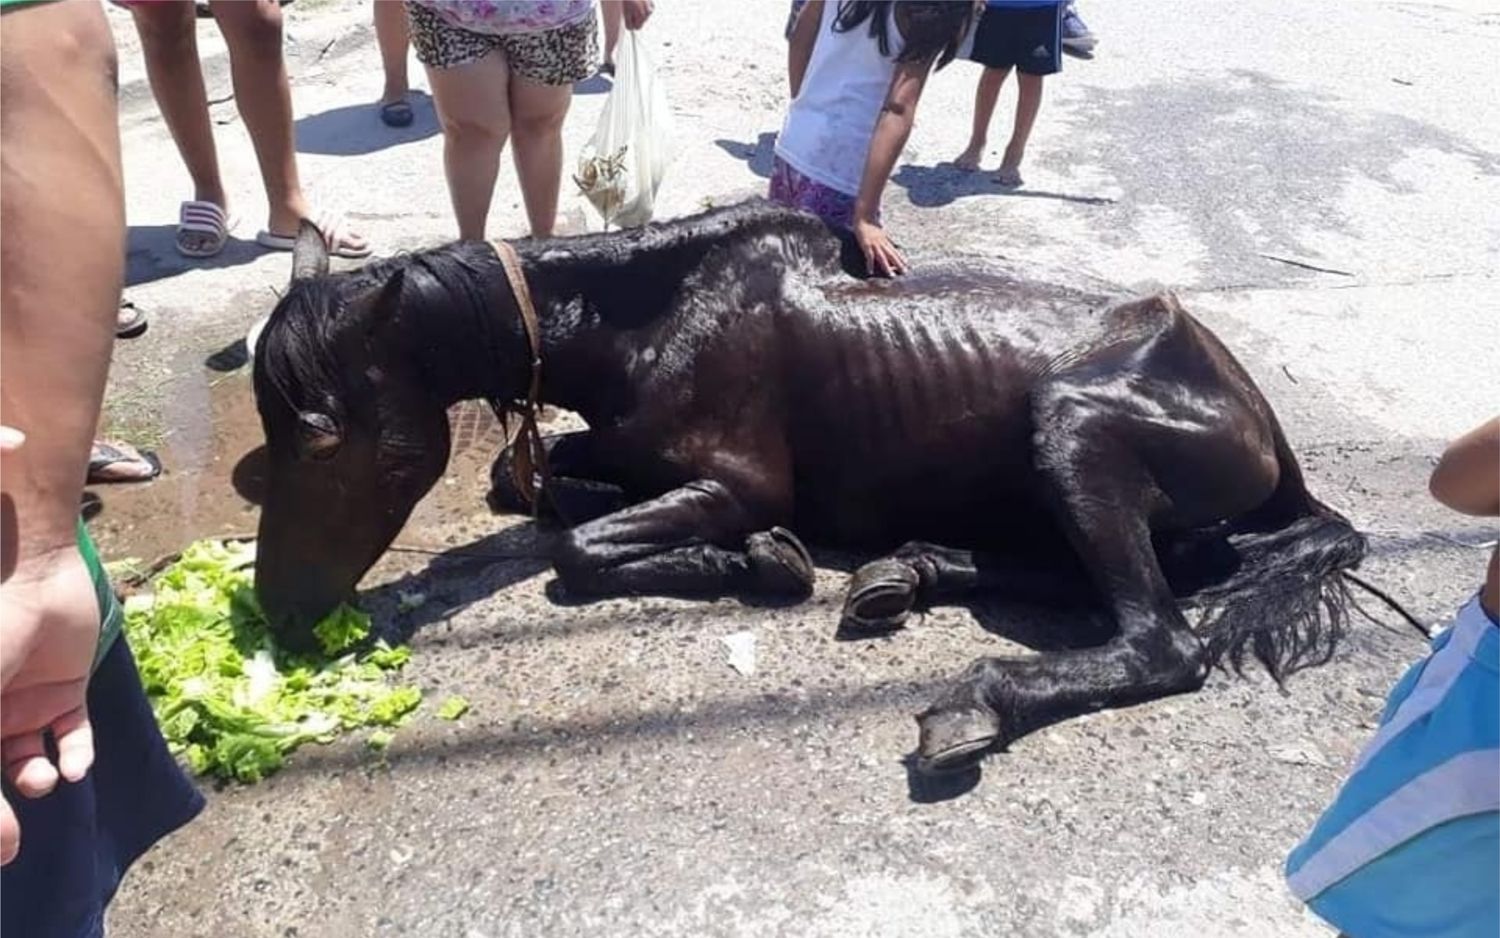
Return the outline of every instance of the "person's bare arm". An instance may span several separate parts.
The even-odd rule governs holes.
[[[1443,454],[1429,481],[1430,492],[1441,503],[1454,510],[1472,515],[1485,516],[1500,516],[1500,417],[1496,417],[1469,432],[1449,445]],[[1491,551],[1486,577],[1480,593],[1481,605],[1493,622],[1500,614],[1500,546]]]
[[[907,142],[914,124],[916,109],[931,67],[931,61],[897,64],[884,104],[878,117],[868,152],[854,211],[853,231],[865,255],[871,273],[890,275],[906,272],[906,262],[875,220],[878,216],[882,193]]]
[[[809,0],[799,11],[788,44],[788,72],[790,95],[794,100],[798,95],[815,45],[822,16],[823,0]]]
[[[1500,515],[1500,417],[1496,417],[1469,432],[1449,445],[1443,454],[1429,481],[1430,492],[1438,501],[1450,508],[1469,515],[1490,516]]]
[[[639,30],[651,16],[655,5],[650,0],[619,0],[623,21],[625,28],[632,31]]]
[[[38,797],[52,790],[60,777],[77,781],[94,759],[85,690],[100,631],[100,605],[76,542],[76,525],[87,460],[101,405],[122,278],[125,246],[113,42],[98,4],[55,3],[11,8],[0,23],[0,208],[0,368],[0,422],[27,435],[24,444],[7,433],[0,490],[0,755],[6,776],[22,796]],[[19,847],[20,832],[9,806],[0,798],[0,862],[9,862]],[[50,733],[58,749],[55,766],[44,741]]]

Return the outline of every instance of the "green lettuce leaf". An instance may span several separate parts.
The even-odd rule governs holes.
[[[470,703],[464,698],[460,696],[449,696],[439,708],[437,715],[443,719],[452,721],[458,719],[470,709]]]

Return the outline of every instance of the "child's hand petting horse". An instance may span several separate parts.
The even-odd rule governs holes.
[[[865,257],[867,268],[871,275],[890,277],[907,273],[908,266],[903,256],[879,225],[871,222],[857,220],[853,223],[852,232]]]

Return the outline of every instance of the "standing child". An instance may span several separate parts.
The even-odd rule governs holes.
[[[1023,185],[1020,167],[1041,102],[1044,77],[1061,70],[1062,27],[1062,5],[1058,2],[1038,2],[1034,0],[988,0],[976,29],[970,59],[986,67],[976,89],[973,125],[968,145],[954,162],[960,169],[978,170],[987,142],[987,133],[1001,88],[1012,67],[1017,71],[1018,100],[1013,131],[995,179],[1008,189]]]
[[[808,1],[796,14],[790,39],[788,67],[793,99],[777,142],[769,195],[773,201],[811,211],[835,226],[850,229],[864,254],[870,273],[888,276],[905,272],[906,262],[880,226],[880,197],[912,129],[916,107],[929,73],[953,60],[967,32],[974,12],[971,3],[878,0]]]

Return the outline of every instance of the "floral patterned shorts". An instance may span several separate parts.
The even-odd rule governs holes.
[[[407,2],[412,40],[419,60],[428,67],[446,69],[469,64],[482,58],[495,49],[500,50],[513,74],[540,84],[566,85],[585,80],[595,73],[599,57],[597,19],[593,15],[554,29],[500,35],[471,31],[452,24],[440,14],[420,4]]]
[[[847,228],[852,226],[856,198],[803,175],[778,156],[774,160],[768,196],[772,202],[809,211],[833,226]]]

